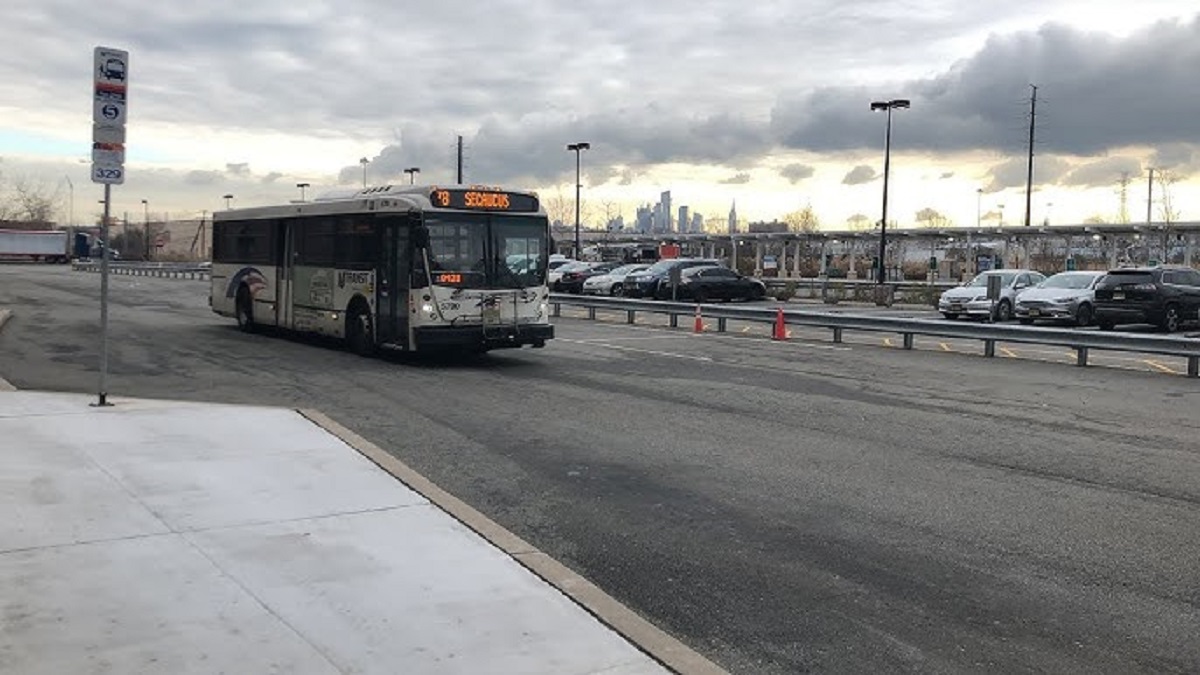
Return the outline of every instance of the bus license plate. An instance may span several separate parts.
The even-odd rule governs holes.
[[[1125,298],[1125,294],[1122,292],[1114,292],[1112,296],[1113,301],[1114,300],[1122,300]]]

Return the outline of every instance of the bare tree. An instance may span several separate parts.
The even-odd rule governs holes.
[[[551,223],[559,222],[565,225],[569,224],[574,225],[574,203],[573,198],[566,198],[561,187],[556,189],[554,195],[542,201],[544,207]]]
[[[789,231],[797,232],[810,233],[817,232],[820,228],[820,221],[810,203],[802,209],[786,214],[783,219],[788,226]]]
[[[51,187],[49,183],[43,180],[33,180],[23,176],[17,176],[11,179],[9,189],[5,190],[0,198],[0,217],[17,222],[47,225],[54,221],[54,214],[60,210],[63,197],[61,189]]]
[[[847,224],[850,230],[857,231],[865,231],[871,229],[873,226],[873,222],[871,218],[861,213],[857,213],[847,218]]]
[[[1170,262],[1170,242],[1173,232],[1173,226],[1181,217],[1173,199],[1173,188],[1179,180],[1179,176],[1173,172],[1162,170],[1158,177],[1160,197],[1159,204],[1161,218],[1164,224],[1162,235],[1162,258],[1164,263]]]
[[[952,222],[949,218],[932,208],[926,207],[916,213],[915,219],[921,226],[929,228],[943,228],[951,226]]]

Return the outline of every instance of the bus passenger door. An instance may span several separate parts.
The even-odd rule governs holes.
[[[277,325],[289,329],[293,328],[293,264],[295,256],[296,223],[291,220],[281,220],[278,224],[280,231],[277,240],[279,247],[277,259],[277,304],[276,313]]]
[[[380,229],[382,238],[379,277],[377,292],[377,338],[379,342],[408,347],[408,298],[410,265],[409,260],[409,234],[402,218],[388,218]]]

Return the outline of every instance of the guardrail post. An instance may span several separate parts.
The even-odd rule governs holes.
[[[1088,347],[1076,347],[1076,354],[1077,352],[1076,366],[1083,367],[1087,366],[1088,360],[1088,355],[1089,351]]]
[[[914,339],[914,334],[910,333],[903,333],[903,348],[907,350],[913,349]]]
[[[631,325],[636,323],[636,310],[627,310],[626,322]]]
[[[552,303],[552,317],[561,317],[561,303]]]
[[[986,339],[984,341],[985,346],[984,353],[985,357],[995,357],[995,346],[996,340]]]
[[[717,323],[717,332],[726,332],[727,328],[727,319],[723,318],[718,318]]]
[[[588,307],[588,320],[596,320],[596,307]]]
[[[842,343],[843,339],[843,328],[839,327],[835,327],[832,329],[833,333],[833,343]]]
[[[678,328],[678,314],[674,313],[669,313],[669,324],[671,328]]]
[[[1187,372],[1189,377],[1200,377],[1200,356],[1188,356],[1188,368]]]

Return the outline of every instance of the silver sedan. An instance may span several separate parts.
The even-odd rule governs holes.
[[[1095,284],[1107,273],[1102,271],[1071,271],[1055,274],[1036,286],[1023,291],[1017,297],[1014,314],[1022,324],[1032,324],[1036,320],[1068,321],[1079,326],[1086,326],[1092,323],[1094,314]]]

